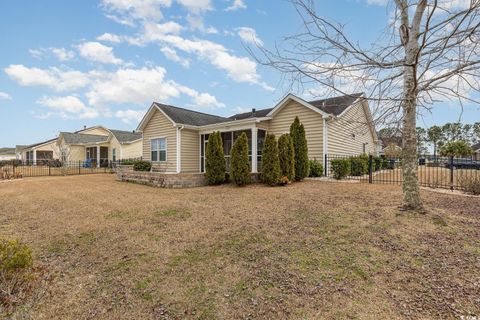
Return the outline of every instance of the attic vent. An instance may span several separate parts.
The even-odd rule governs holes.
[[[255,108],[252,108],[252,115],[255,116],[256,110]]]

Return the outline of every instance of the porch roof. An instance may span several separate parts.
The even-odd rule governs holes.
[[[104,142],[108,141],[109,137],[110,136],[98,135],[84,134],[65,132],[61,132],[60,135],[63,136],[65,143],[73,145],[83,144],[96,143]]]

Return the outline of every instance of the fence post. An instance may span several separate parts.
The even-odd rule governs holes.
[[[15,172],[16,162],[14,159],[12,162],[12,166],[13,170],[12,168],[14,178],[15,176]]]
[[[49,160],[48,163],[48,175],[51,176],[51,164]]]
[[[78,174],[81,175],[81,162],[79,159],[78,164]]]
[[[328,162],[328,156],[329,155],[325,154],[324,167],[325,175],[327,178],[328,174],[328,168],[327,170]]]
[[[454,156],[450,156],[450,188],[453,192],[454,186]]]
[[[369,158],[368,166],[369,178],[369,184],[372,184],[373,182],[373,157],[370,153]]]

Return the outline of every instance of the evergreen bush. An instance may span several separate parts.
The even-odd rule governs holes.
[[[275,135],[271,134],[267,134],[266,136],[262,153],[262,179],[264,183],[272,186],[277,185],[280,181],[280,169],[279,152]]]
[[[351,167],[350,174],[353,176],[361,176],[367,174],[368,174],[368,166],[369,162],[368,155],[364,154],[361,154],[363,155],[352,157],[350,159]]]
[[[308,150],[307,142],[305,134],[305,130],[303,124],[301,124],[298,117],[295,117],[294,121],[290,127],[290,134],[292,138],[294,147],[295,165],[295,180],[299,181],[308,176],[309,169]]]
[[[151,162],[142,160],[137,160],[133,162],[133,170],[136,171],[147,171],[147,172],[151,170]]]
[[[344,158],[346,159],[335,159],[331,160],[330,164],[333,174],[334,178],[339,180],[349,175],[351,166],[350,159]]]
[[[279,137],[278,142],[278,147],[280,167],[280,171],[281,177],[287,177],[289,181],[293,181],[295,178],[295,153],[292,139],[290,134],[284,134]]]
[[[314,158],[314,159],[309,161],[309,177],[320,177],[322,176],[324,172],[324,168],[322,163]]]
[[[220,132],[213,132],[209,137],[206,149],[205,170],[206,171],[205,175],[207,180],[209,184],[220,184],[225,181],[226,165],[223,148],[223,145]]]
[[[240,186],[245,185],[251,182],[251,172],[249,160],[248,149],[248,139],[246,134],[242,133],[235,141],[231,151],[231,157],[230,178],[234,183]]]

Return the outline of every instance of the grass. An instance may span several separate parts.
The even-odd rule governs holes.
[[[0,229],[5,236],[20,238],[33,248],[36,258],[53,270],[55,277],[50,286],[50,292],[38,305],[28,308],[29,317],[37,319],[78,319],[90,315],[99,319],[229,319],[244,318],[327,319],[419,318],[426,319],[451,318],[480,314],[478,281],[479,277],[480,199],[421,191],[429,214],[423,215],[400,213],[401,189],[397,186],[311,182],[296,183],[284,188],[273,188],[256,185],[241,188],[222,186],[187,189],[161,189],[117,182],[109,174],[63,178],[47,177],[0,183]]]

